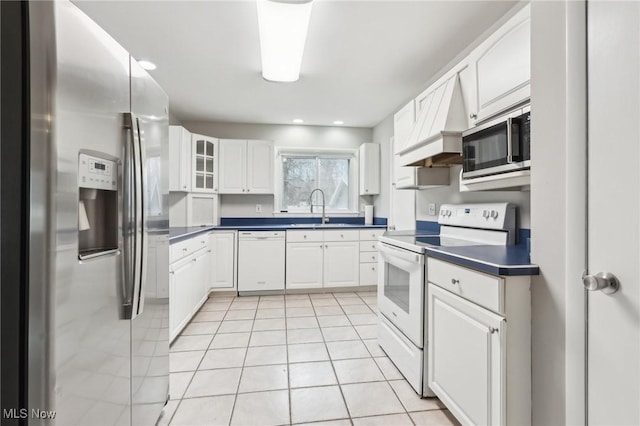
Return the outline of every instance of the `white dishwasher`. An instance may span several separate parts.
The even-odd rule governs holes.
[[[284,290],[285,286],[285,231],[256,231],[254,232],[239,232],[238,263],[238,292]]]

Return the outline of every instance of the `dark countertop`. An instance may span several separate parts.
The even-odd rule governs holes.
[[[438,232],[422,230],[418,231],[388,231],[383,235],[394,242],[384,241],[391,244],[397,243],[397,247],[402,247],[403,243],[411,245],[416,244],[421,248],[426,256],[449,262],[454,264],[494,275],[510,276],[539,275],[539,266],[531,263],[529,251],[525,243],[504,246],[498,245],[440,245],[439,239],[431,241],[427,238],[438,236]]]
[[[235,230],[242,231],[267,231],[306,230],[311,230],[356,229],[386,228],[386,225],[343,224],[339,223],[323,225],[315,224],[301,224],[255,225],[231,226],[205,226],[183,227],[170,227],[170,242],[171,244],[193,237],[198,234],[211,231],[231,231]]]
[[[447,247],[425,247],[425,255],[434,258],[442,260],[483,272],[494,275],[511,276],[534,275],[539,275],[539,265],[531,264],[528,248],[524,245],[499,246],[487,245],[479,245],[477,246]]]

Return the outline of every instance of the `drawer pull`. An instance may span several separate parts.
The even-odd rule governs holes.
[[[375,271],[375,266],[370,269],[373,271]]]
[[[451,280],[451,284],[454,285],[458,284],[461,282],[457,279],[452,278]]]
[[[498,328],[490,327],[489,330],[491,334],[497,333],[499,330]]]
[[[185,252],[188,250],[187,248],[183,248],[182,251]]]

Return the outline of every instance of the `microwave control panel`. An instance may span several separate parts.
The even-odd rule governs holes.
[[[78,162],[78,186],[84,188],[110,190],[117,191],[117,164],[113,161],[81,153]]]

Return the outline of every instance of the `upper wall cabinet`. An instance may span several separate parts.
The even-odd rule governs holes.
[[[530,33],[530,6],[527,5],[510,19],[507,23],[489,37],[470,55],[469,62],[470,66],[462,72],[460,76],[468,112],[470,125],[473,125],[519,104],[530,98],[530,68],[531,64]],[[465,90],[474,86],[476,90]]]
[[[214,193],[218,192],[218,139],[207,136],[192,134],[192,161],[191,165],[192,169],[191,188],[191,192],[197,192]]]
[[[180,126],[170,126],[169,131],[170,159],[170,182],[169,191],[191,192],[191,132]]]
[[[273,194],[273,145],[271,141],[253,140],[234,140],[226,139],[220,141],[220,194]]]
[[[375,143],[365,143],[360,145],[359,150],[359,195],[376,195],[380,193],[380,145]]]

